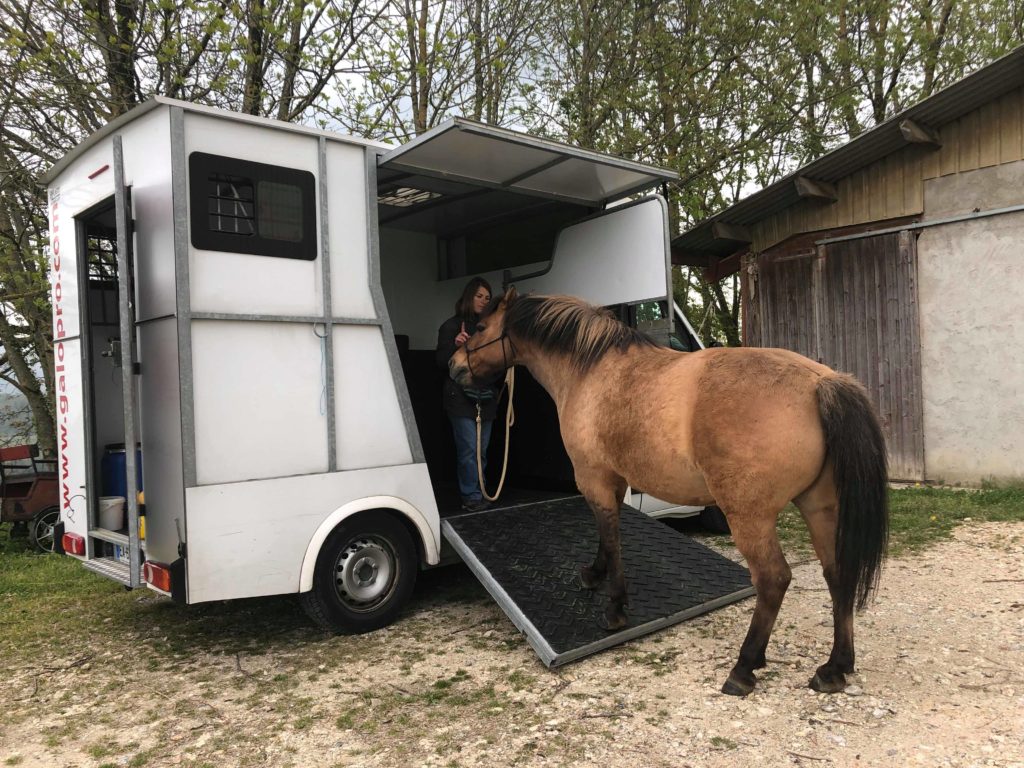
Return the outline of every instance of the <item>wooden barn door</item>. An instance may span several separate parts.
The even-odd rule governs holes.
[[[781,255],[761,254],[753,273],[746,276],[745,287],[748,292],[746,340],[749,345],[792,349],[833,368],[854,374],[866,387],[880,415],[888,449],[891,479],[920,480],[924,478],[923,416],[918,318],[916,238],[908,231],[838,242]]]

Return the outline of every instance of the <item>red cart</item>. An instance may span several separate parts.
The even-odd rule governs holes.
[[[52,552],[54,547],[54,526],[59,521],[58,490],[56,459],[38,459],[38,445],[20,445],[0,449],[0,522],[13,522],[16,530],[28,524],[28,535],[32,544],[45,552]]]

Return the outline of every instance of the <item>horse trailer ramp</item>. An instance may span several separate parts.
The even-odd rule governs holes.
[[[585,500],[580,496],[454,516],[442,520],[443,534],[549,668],[558,666],[697,616],[755,594],[747,569],[639,511],[624,505],[621,514],[621,546],[627,585],[629,626],[613,633],[603,629],[607,583],[593,592],[581,586],[579,566],[592,562],[598,543],[596,524]]]

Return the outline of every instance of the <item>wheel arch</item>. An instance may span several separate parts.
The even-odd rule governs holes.
[[[389,514],[408,528],[415,544],[418,554],[423,561],[431,565],[439,563],[439,551],[427,518],[420,510],[405,500],[392,496],[373,496],[350,501],[331,513],[318,527],[311,538],[303,558],[300,574],[299,592],[309,592],[312,588],[317,559],[326,539],[341,522],[359,513],[376,510],[381,514]]]

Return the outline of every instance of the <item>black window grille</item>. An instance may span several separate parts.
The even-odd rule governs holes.
[[[189,156],[191,241],[194,246],[202,249],[306,260],[315,260],[317,252],[317,233],[315,209],[315,178],[310,172],[238,159],[195,152]]]
[[[117,283],[117,264],[116,241],[110,237],[92,235],[88,237],[86,247],[88,267],[88,278],[89,282]]]
[[[210,218],[209,227],[212,231],[237,235],[250,236],[255,233],[255,197],[253,184],[249,180],[239,177],[219,174],[215,174],[209,178],[210,191],[208,197]]]

